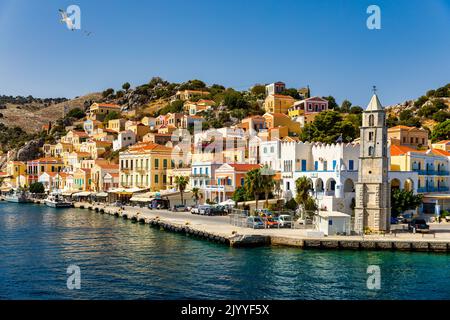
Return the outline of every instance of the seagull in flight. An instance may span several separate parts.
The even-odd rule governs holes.
[[[68,17],[66,12],[64,10],[60,9],[59,10],[61,17],[60,23],[65,23],[68,29],[71,29],[69,30],[74,31],[74,25],[72,20]]]

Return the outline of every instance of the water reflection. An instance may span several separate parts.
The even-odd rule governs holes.
[[[408,298],[429,299],[450,298],[450,271],[447,267],[450,260],[449,255],[391,252],[316,251],[282,248],[233,249],[225,246],[153,229],[147,225],[135,224],[125,220],[84,210],[68,209],[58,210],[42,206],[24,206],[2,203],[0,207],[0,288],[0,298],[19,299],[243,299],[400,299]],[[66,269],[71,263],[80,266],[82,274],[82,290],[69,292],[66,287]],[[367,268],[370,264],[380,265],[382,272],[382,290],[372,292],[366,288]]]

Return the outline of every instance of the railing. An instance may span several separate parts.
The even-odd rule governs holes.
[[[425,170],[413,169],[413,171],[418,173],[420,175],[435,175],[444,176],[449,175],[449,171],[443,170]]]
[[[422,187],[417,189],[417,192],[421,193],[430,192],[440,192],[449,191],[449,187],[447,186],[433,187],[435,186],[430,186],[426,187]]]

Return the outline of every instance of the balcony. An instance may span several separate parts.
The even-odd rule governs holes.
[[[446,186],[442,186],[438,188],[438,191],[443,192],[449,191],[449,187]]]
[[[436,174],[440,176],[447,176],[449,175],[449,171],[439,170],[440,171],[436,171]]]
[[[420,175],[434,175],[445,176],[449,175],[449,171],[441,170],[424,170],[414,169],[413,167],[413,171],[418,173]]]

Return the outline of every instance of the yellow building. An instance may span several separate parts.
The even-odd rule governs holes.
[[[73,175],[73,188],[74,190],[85,191],[92,191],[91,169],[80,168],[82,169],[76,169]]]
[[[135,133],[137,142],[138,141],[143,141],[143,137],[148,133],[150,132],[150,127],[145,125],[141,123],[138,123],[134,124],[127,126],[126,130],[129,130]]]
[[[20,187],[24,187],[27,183],[26,175],[26,171],[27,167],[25,163],[20,161],[8,161],[6,169],[7,181],[4,181],[11,185],[11,187],[15,188]]]
[[[38,182],[39,177],[44,173],[54,173],[61,172],[64,167],[64,163],[61,159],[50,157],[42,158],[32,160],[27,162],[27,175],[28,185],[35,182]]]
[[[442,150],[431,149],[425,151],[421,151],[405,146],[391,145],[390,150],[390,171],[410,171],[418,173],[418,181],[417,190],[419,193],[440,192],[444,192],[449,190],[449,161],[450,153]]]
[[[139,143],[128,148],[128,150],[119,154],[120,174],[120,187],[127,188],[132,188],[149,189],[152,191],[158,191],[164,189],[167,183],[167,169],[173,168],[174,164],[172,162],[172,148],[167,147],[152,143],[147,142],[145,143]]]
[[[443,150],[449,152],[450,152],[450,140],[443,140],[432,144],[432,148],[435,149]]]
[[[270,129],[280,127],[287,127],[289,132],[291,133],[300,134],[301,129],[300,124],[300,123],[292,120],[288,115],[281,113],[265,113],[263,116],[265,120],[265,122],[266,128],[270,130]],[[279,133],[283,133],[282,131]]]
[[[87,118],[91,120],[94,120],[103,121],[107,115],[113,112],[115,112],[119,114],[121,113],[121,107],[118,105],[113,104],[97,103],[93,103],[90,108],[87,114]]]
[[[114,131],[118,133],[124,130],[125,128],[125,124],[126,120],[124,118],[121,118],[117,119],[110,120],[109,119],[107,128]]]
[[[415,148],[419,148],[421,147],[428,148],[428,131],[422,128],[412,127],[401,125],[399,125],[388,129],[388,138],[391,142],[392,145],[396,145],[407,146]]]
[[[177,91],[177,93],[173,96],[171,98],[171,102],[178,100],[185,101],[189,100],[195,97],[204,96],[206,96],[210,94],[208,91],[204,90],[184,90],[182,91]]]
[[[276,94],[272,94],[267,96],[264,102],[264,110],[269,113],[281,113],[286,114],[288,113],[288,109],[295,103],[295,99],[290,96]]]

